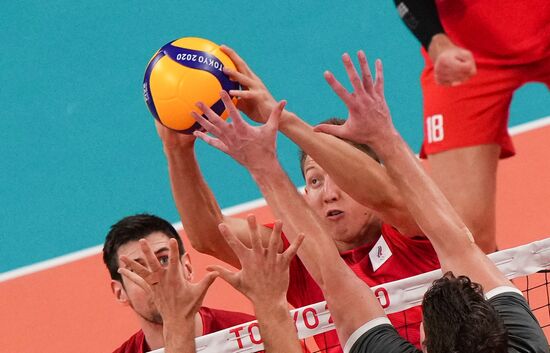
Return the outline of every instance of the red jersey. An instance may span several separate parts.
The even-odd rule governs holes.
[[[476,62],[506,65],[527,64],[550,55],[550,1],[545,0],[435,0],[441,22],[446,33],[456,45],[463,47],[473,52]]]
[[[233,312],[209,308],[205,307],[201,307],[199,310],[203,325],[203,335],[209,334],[227,328],[244,323],[255,320],[253,316],[246,314],[237,312]],[[148,352],[151,350],[146,341],[143,331],[140,330],[132,336],[112,353],[143,353]]]
[[[434,270],[440,267],[436,253],[428,239],[424,237],[409,238],[404,236],[391,226],[384,224],[382,228],[382,235],[376,240],[354,249],[341,253],[342,258],[355,274],[371,287],[381,284],[398,280]],[[325,300],[321,289],[314,280],[298,257],[294,257],[290,265],[290,282],[287,297],[288,301],[296,308],[315,303]],[[422,319],[420,307],[415,307],[402,312],[389,314],[388,317],[399,333],[410,342],[419,347],[419,327]],[[320,348],[332,353],[343,352],[335,330],[315,337]],[[283,236],[285,248],[289,246],[288,240]]]

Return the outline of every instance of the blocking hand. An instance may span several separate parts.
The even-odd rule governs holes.
[[[334,135],[338,137],[365,144],[372,144],[376,140],[380,140],[389,134],[393,134],[394,130],[388,106],[384,97],[384,82],[382,64],[380,60],[376,60],[376,79],[374,83],[364,51],[359,51],[358,55],[361,71],[361,78],[347,52],[342,58],[349,79],[353,88],[353,92],[349,92],[335,77],[331,72],[325,71],[325,79],[334,91],[346,105],[349,113],[347,121],[342,126],[323,124],[319,125],[313,130]]]
[[[140,239],[139,243],[144,254],[147,267],[125,256],[121,256],[120,260],[126,266],[119,268],[118,272],[127,279],[135,283],[147,292],[152,294],[153,300],[164,322],[177,321],[181,318],[191,318],[199,309],[207,290],[217,276],[217,272],[212,272],[207,275],[198,283],[191,283],[185,277],[182,263],[179,256],[177,240],[169,239],[169,263],[163,267],[145,239]]]
[[[256,305],[263,305],[282,300],[286,302],[286,294],[289,283],[289,265],[291,260],[296,254],[305,236],[301,235],[282,253],[278,252],[282,242],[281,236],[282,222],[276,221],[267,246],[263,246],[255,216],[249,215],[247,219],[249,230],[251,248],[246,247],[230,230],[224,223],[220,224],[219,228],[229,245],[238,257],[241,264],[241,270],[237,272],[230,271],[223,267],[215,265],[209,266],[207,270],[218,272],[220,277],[251,300]]]
[[[230,77],[233,81],[239,82],[243,90],[229,90],[230,95],[239,98],[237,105],[238,108],[254,121],[261,123],[265,123],[268,119],[273,109],[278,103],[273,97],[267,88],[258,76],[254,73],[243,59],[232,49],[222,44],[221,50],[230,57],[237,69],[237,71],[224,67],[224,73]]]
[[[214,136],[214,138],[201,131],[195,131],[194,135],[200,138],[210,145],[228,154],[241,164],[251,171],[258,169],[265,169],[265,163],[270,163],[276,159],[276,137],[280,115],[286,103],[285,101],[279,102],[271,112],[268,121],[263,125],[255,127],[247,123],[242,117],[226,92],[221,91],[221,98],[229,112],[229,118],[233,121],[230,123],[225,121],[207,106],[202,103],[197,103],[198,106],[208,118],[208,120],[193,111],[193,116],[205,130]]]

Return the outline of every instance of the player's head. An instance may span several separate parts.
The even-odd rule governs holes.
[[[304,151],[300,151],[300,160],[302,173],[306,182],[305,193],[305,198],[310,207],[323,219],[327,219],[332,237],[336,240],[355,243],[359,237],[365,234],[369,226],[379,221],[378,219],[370,209],[358,203],[336,185],[328,174],[310,157]],[[366,145],[353,143],[354,142],[344,140],[378,161],[378,157],[370,147]],[[332,118],[322,123],[337,125],[342,125],[346,120],[336,118]]]
[[[119,256],[124,255],[146,266],[145,257],[139,244],[140,239],[146,239],[161,264],[168,264],[169,239],[174,238],[178,241],[179,254],[184,266],[185,275],[191,277],[191,268],[188,256],[184,252],[183,244],[177,232],[171,224],[165,220],[156,216],[147,214],[139,214],[123,218],[112,226],[106,237],[103,249],[103,260],[109,271],[111,278],[111,288],[118,301],[133,308],[140,317],[149,322],[161,324],[162,320],[149,294],[131,281],[126,280],[117,272],[119,267]]]
[[[442,278],[435,281],[430,289],[426,292],[423,302],[423,324],[424,336],[422,341],[423,351],[430,353],[506,353],[508,348],[507,332],[501,319],[494,308],[484,297],[481,285],[473,282],[466,276],[455,277],[451,272],[447,272]]]

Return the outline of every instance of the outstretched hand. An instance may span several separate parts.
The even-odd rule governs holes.
[[[361,71],[360,77],[349,55],[345,53],[342,58],[347,74],[353,88],[352,92],[348,91],[335,77],[331,72],[326,71],[324,75],[326,80],[333,90],[345,104],[349,113],[347,121],[342,125],[334,125],[322,124],[315,127],[315,131],[331,134],[341,138],[364,144],[371,144],[378,140],[382,140],[389,134],[395,134],[390,114],[384,95],[384,83],[382,61],[376,60],[376,79],[374,83],[364,51],[359,51],[358,55]]]
[[[251,300],[256,305],[273,304],[281,300],[286,302],[286,295],[289,283],[289,266],[290,262],[297,252],[304,239],[303,233],[282,253],[278,252],[282,244],[281,233],[282,225],[280,221],[275,222],[274,227],[267,246],[263,246],[255,216],[250,214],[247,218],[248,223],[251,248],[246,247],[231,231],[228,226],[222,223],[219,228],[224,237],[239,259],[242,269],[236,273],[217,265],[209,266],[207,270],[218,272],[220,277]]]
[[[220,47],[223,52],[228,55],[235,65],[237,69],[237,71],[224,67],[224,73],[229,76],[231,80],[238,82],[241,86],[243,90],[230,90],[229,93],[231,96],[238,97],[237,107],[250,118],[255,121],[261,123],[265,123],[268,119],[273,109],[278,103],[273,97],[267,88],[258,76],[254,73],[243,59],[230,47],[223,45]]]
[[[225,121],[211,109],[200,101],[197,105],[206,116],[208,120],[193,111],[193,116],[202,127],[214,137],[208,135],[201,131],[195,131],[194,135],[214,147],[228,154],[241,164],[251,171],[261,169],[269,168],[270,163],[276,160],[276,138],[279,120],[281,113],[285,106],[286,102],[282,101],[277,104],[271,112],[268,121],[263,125],[255,127],[249,124],[244,120],[226,92],[222,91],[220,95],[229,113],[229,118],[233,121],[230,123]]]
[[[148,243],[145,239],[140,239],[139,243],[144,254],[147,267],[125,256],[120,257],[121,262],[126,266],[118,269],[120,274],[140,287],[145,291],[152,294],[153,300],[164,322],[177,321],[181,318],[189,319],[199,310],[207,290],[218,274],[214,272],[210,273],[197,283],[191,283],[185,277],[182,263],[179,254],[177,240],[169,239],[169,264],[163,266],[156,257]]]

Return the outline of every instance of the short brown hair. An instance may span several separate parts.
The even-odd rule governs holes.
[[[119,265],[118,260],[118,249],[123,245],[132,241],[137,241],[155,232],[161,232],[169,238],[173,238],[177,240],[180,257],[185,252],[182,241],[176,229],[167,221],[154,215],[143,213],[123,218],[111,227],[106,237],[103,249],[103,260],[113,280],[121,281],[122,277],[118,272]]]

